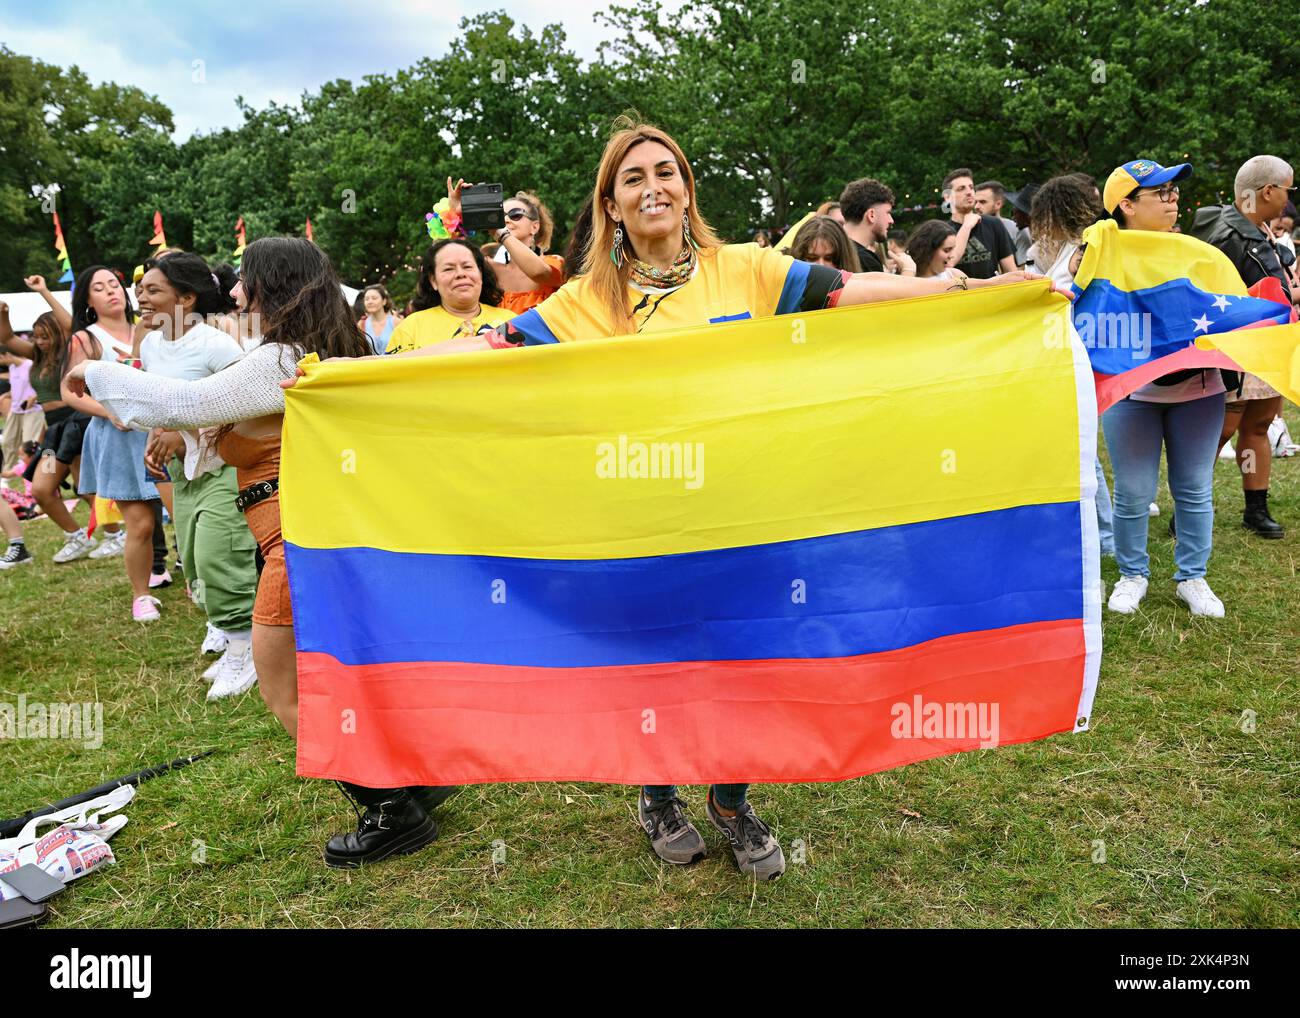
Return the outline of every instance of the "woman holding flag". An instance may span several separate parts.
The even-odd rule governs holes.
[[[545,301],[506,323],[500,332],[459,338],[402,355],[420,356],[523,345],[547,344],[699,326],[707,323],[808,312],[827,308],[920,296],[1026,280],[1031,276],[1019,271],[987,280],[906,278],[885,273],[855,273],[800,261],[754,244],[724,245],[700,212],[692,169],[681,147],[667,132],[624,116],[617,121],[600,162],[593,195],[592,233],[582,272]],[[780,876],[786,865],[780,844],[746,800],[747,784],[714,784],[706,805],[709,821],[727,839],[739,870],[762,881]],[[705,842],[688,817],[674,785],[645,786],[638,797],[640,822],[657,856],[671,864],[690,864],[705,855]]]
[[[208,442],[222,460],[235,467],[239,492],[236,502],[266,559],[251,611],[253,664],[264,700],[292,737],[297,735],[297,674],[293,622],[280,525],[278,481],[284,394],[279,382],[294,375],[296,362],[303,356],[362,357],[371,347],[348,308],[329,258],[309,240],[291,237],[270,237],[255,241],[243,252],[241,282],[231,296],[263,322],[260,345],[229,366],[200,378],[166,377],[86,358],[69,371],[63,385],[80,399],[92,393],[103,410],[125,423],[175,430],[216,428]],[[329,866],[349,868],[420,848],[437,837],[438,827],[426,811],[455,791],[448,787],[371,788],[340,782],[349,799],[366,808],[355,832],[330,838],[324,853]]]
[[[1224,414],[1225,386],[1218,369],[1194,369],[1168,374],[1140,388],[1101,415],[1114,475],[1114,529],[1115,553],[1121,576],[1108,600],[1109,610],[1123,615],[1136,612],[1148,589],[1150,569],[1148,552],[1149,506],[1156,494],[1162,446],[1167,455],[1169,487],[1175,503],[1176,543],[1176,594],[1195,616],[1223,618],[1225,608],[1205,579],[1212,546],[1213,509],[1212,482]],[[1122,229],[1169,232],[1178,219],[1178,183],[1192,174],[1189,163],[1166,168],[1150,160],[1138,159],[1114,169],[1104,188],[1103,205]]]

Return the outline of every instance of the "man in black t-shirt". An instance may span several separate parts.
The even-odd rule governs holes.
[[[840,204],[844,219],[844,229],[857,252],[862,272],[883,272],[884,268],[879,255],[879,246],[886,242],[889,230],[893,223],[892,210],[895,198],[890,188],[873,178],[861,178],[848,184],[840,196]]]
[[[972,278],[987,279],[1001,273],[1014,271],[1016,267],[1013,247],[1007,231],[995,217],[981,214],[975,211],[975,190],[972,171],[967,168],[959,168],[950,172],[943,180],[943,194],[951,208],[951,218],[946,224],[958,236],[953,266]]]

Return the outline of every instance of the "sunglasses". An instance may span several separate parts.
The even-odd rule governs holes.
[[[510,220],[516,222],[526,218],[532,219],[535,218],[525,210],[516,208],[505,212],[505,217]]]

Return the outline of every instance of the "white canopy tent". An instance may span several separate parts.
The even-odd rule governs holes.
[[[49,306],[40,294],[30,291],[0,294],[0,300],[8,304],[11,326],[16,333],[30,332],[36,319],[42,314],[49,310]],[[71,290],[52,291],[53,297],[71,314]],[[341,289],[350,308],[360,290],[341,283]]]
[[[30,291],[0,294],[0,300],[8,304],[11,326],[16,333],[29,332],[37,318],[50,309],[44,298],[40,294]],[[53,297],[71,314],[71,290],[52,291]]]

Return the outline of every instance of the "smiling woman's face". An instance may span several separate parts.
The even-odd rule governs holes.
[[[443,303],[466,309],[479,302],[482,285],[482,277],[471,251],[462,244],[449,244],[437,252],[433,282]]]
[[[639,241],[653,241],[682,231],[682,218],[689,204],[685,179],[671,150],[657,141],[643,141],[629,150],[620,164],[615,177],[613,198],[604,201],[606,212],[617,222],[621,224],[635,247]]]

